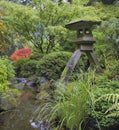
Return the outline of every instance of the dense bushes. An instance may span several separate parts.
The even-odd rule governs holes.
[[[65,87],[63,85],[59,83],[58,86],[54,92],[52,96],[54,97],[52,98],[51,96],[50,100],[46,97],[45,103],[42,106],[42,102],[39,106],[39,107],[34,114],[34,119],[36,122],[40,120],[44,121],[44,123],[47,119],[50,124],[49,125],[55,129],[59,129],[74,130],[81,130],[82,123],[86,120],[87,112],[86,114],[87,106],[87,102],[88,102],[90,98],[90,94],[89,92],[91,88],[92,85],[91,82],[93,78],[93,74],[91,73],[87,73],[85,74],[81,74],[78,80],[79,81],[77,81],[67,84],[67,88],[63,88]]]
[[[26,58],[21,59],[17,60],[14,64],[15,66],[16,76],[19,77],[27,77],[31,76],[35,74],[40,77],[42,76],[48,79],[58,79],[60,77],[61,73],[63,70],[65,66],[71,55],[71,53],[69,52],[56,52],[49,54],[44,56],[44,57],[39,60],[39,61]]]
[[[115,60],[118,60],[119,58],[119,40],[118,36],[119,30],[119,20],[112,20],[108,21],[103,21],[101,25],[102,26],[100,26],[93,32],[94,36],[97,40],[97,43],[95,45],[95,49],[96,55],[98,58],[100,64],[102,68],[106,69],[109,65],[110,65],[111,68],[111,65],[110,64],[112,64],[112,69],[113,68],[115,64]],[[115,68],[118,69],[118,67]],[[111,28],[108,28],[109,27]]]
[[[18,60],[14,63],[16,72],[16,76],[19,77],[26,77],[26,78],[34,75],[34,73],[35,75],[37,70],[36,66],[38,62],[39,61],[33,60],[31,60],[27,58],[22,58],[24,59],[20,59]]]
[[[111,108],[111,107],[114,103],[116,99],[116,95],[114,98],[114,95],[112,100],[111,97],[105,95],[110,94],[110,95],[114,94],[112,95],[119,93],[118,87],[119,89],[119,84],[117,80],[111,80],[113,81],[109,81],[103,82],[99,85],[100,86],[96,85],[94,91],[93,89],[93,94],[95,98],[93,111],[91,111],[90,116],[91,114],[91,118],[95,120],[96,122],[97,120],[97,126],[100,125],[100,127],[108,128],[114,126],[119,125],[119,118],[116,116],[108,116],[108,114],[112,114],[110,112],[106,112],[107,110]],[[115,106],[115,109],[111,112],[113,113],[116,108]],[[117,103],[118,105],[118,100]],[[118,108],[117,109],[118,111]]]
[[[2,101],[1,106],[0,104],[0,109],[7,110],[17,106],[20,102],[19,97],[21,93],[19,90],[11,88],[7,88],[5,92],[3,93],[2,94],[0,98]]]
[[[48,79],[59,79],[62,71],[63,71],[63,70],[71,55],[71,53],[69,52],[55,52],[50,54],[49,54],[43,57],[39,62],[37,66],[37,75],[45,77]]]
[[[37,67],[38,61],[34,60],[30,60],[24,64],[21,68],[21,72],[20,73],[23,77],[27,77],[34,76],[36,74],[37,70],[36,65]]]
[[[119,20],[112,20],[103,22],[102,23],[100,27],[99,31],[103,33],[102,38],[102,43],[104,43],[108,44],[107,48],[108,47],[112,48],[110,50],[113,50],[111,55],[113,56],[113,55],[118,58],[119,58],[119,40],[118,36],[119,32]],[[109,53],[111,51],[107,52]],[[109,28],[106,27],[111,27]]]
[[[5,89],[6,89],[8,84],[7,79],[7,68],[5,64],[4,66],[4,61],[0,59],[0,96],[2,94]]]
[[[10,57],[11,60],[14,61],[18,60],[18,59],[26,57],[30,57],[31,53],[31,49],[27,48],[21,48],[23,49],[16,50]]]
[[[34,75],[35,74],[40,77],[42,76],[48,79],[58,79],[60,77],[61,73],[63,70],[65,66],[71,55],[71,53],[69,52],[56,52],[49,54],[44,56],[44,57],[39,60],[39,61],[26,58],[23,58],[18,60],[14,62],[16,74],[17,77],[29,77]]]
[[[65,52],[61,51],[59,52],[54,52],[47,55],[42,58],[39,62],[37,66],[37,74],[40,76],[46,77],[48,79],[55,79],[55,80],[60,78],[61,74],[62,73],[64,69],[72,54],[71,52]],[[84,69],[85,66],[84,65],[86,61],[86,60],[85,56],[82,56],[82,57],[79,61],[74,70],[74,72],[72,76],[73,78],[77,77],[76,74],[79,73],[80,68],[81,69]],[[84,60],[83,62],[81,61]]]
[[[119,125],[119,118],[115,116],[111,117],[108,117],[108,114],[110,114],[110,112],[106,112],[114,103],[115,97],[111,100],[110,101],[111,97],[104,97],[104,95],[109,94],[114,94],[112,95],[119,93],[119,81],[118,83],[119,62],[116,60],[104,59],[105,61],[105,68],[101,74],[97,74],[95,78],[95,87],[94,85],[92,96],[93,94],[93,101],[91,102],[95,103],[91,106],[93,106],[92,112],[91,110],[89,115],[92,117],[90,118],[94,119],[97,123],[97,128],[100,124],[100,126],[105,128],[108,129],[110,127],[117,125]],[[94,121],[93,124],[96,124]],[[89,108],[88,111],[89,113]],[[110,111],[113,112],[115,111]],[[102,97],[104,98],[101,98]],[[118,101],[117,102],[118,104]]]
[[[0,58],[0,95],[4,92],[5,88],[6,90],[8,86],[8,78],[10,78],[14,76],[14,70],[13,69],[12,62],[6,58]]]
[[[68,83],[67,88],[64,88],[63,84],[56,88],[56,93],[53,94],[53,98],[49,102],[49,98],[48,96],[48,101],[41,106],[40,104],[39,109],[39,113],[35,113],[37,117],[35,121],[39,121],[40,118],[44,121],[48,119],[49,119],[49,123],[51,120],[51,124],[55,122],[55,121],[59,121],[54,125],[58,125],[58,127],[63,127],[68,128],[74,130],[79,128],[79,126],[86,127],[84,130],[89,130],[90,128],[94,129],[98,129],[102,130],[104,127],[104,130],[114,127],[115,125],[119,125],[119,118],[115,116],[108,117],[108,114],[110,114],[116,111],[117,113],[119,107],[113,111],[105,112],[114,105],[114,100],[116,100],[116,99],[113,95],[114,98],[106,97],[105,94],[111,94],[115,95],[119,93],[119,84],[118,79],[109,79],[108,75],[105,80],[105,74],[104,72],[101,76],[101,80],[99,74],[95,73],[97,74],[95,76],[94,72],[87,75],[86,74],[82,75],[79,76],[79,80],[77,80],[74,82]],[[119,101],[117,100],[117,104],[117,106]],[[99,80],[96,79],[99,78]]]
[[[22,73],[21,72],[24,65],[26,63],[29,61],[29,58],[24,58],[20,59],[14,62],[15,72],[17,77],[21,77],[20,76],[22,77]]]
[[[38,60],[34,59],[35,60],[28,58],[23,58],[18,60],[14,62],[16,74],[17,77],[29,77],[35,75],[37,75],[39,77],[44,77],[49,80],[52,79],[56,80],[60,78],[61,74],[65,67],[72,54],[71,52],[65,52],[61,51],[59,52],[55,52],[48,54],[44,56],[39,60],[38,58]],[[82,57],[79,61],[74,70],[73,76],[71,77],[78,77],[76,76],[80,69],[84,69],[85,66],[83,65],[86,63],[86,59],[85,56],[82,56]],[[83,59],[83,63],[82,61]]]
[[[15,71],[14,73],[14,68],[12,63],[7,57],[4,57],[0,58],[0,101],[1,101],[0,105],[0,109],[2,109],[7,110],[17,106],[19,102],[18,101],[19,98],[18,98],[20,94],[20,92],[16,89],[9,88],[9,79],[14,77]]]

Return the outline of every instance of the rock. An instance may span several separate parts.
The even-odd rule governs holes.
[[[17,81],[17,83],[21,84],[25,84],[27,82],[26,78],[15,78],[13,79]]]
[[[44,77],[41,77],[40,82],[41,86],[43,84],[45,84],[49,81]]]
[[[33,80],[31,80],[26,83],[26,86],[29,88],[33,88],[37,86],[35,79]]]

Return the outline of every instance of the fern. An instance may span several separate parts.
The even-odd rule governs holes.
[[[119,99],[119,94],[104,94],[103,96],[99,97],[96,101],[96,102],[103,99],[104,100],[109,102],[112,101],[113,103],[117,103]]]
[[[106,94],[98,98],[96,101],[104,100],[108,102],[108,103],[111,102],[113,103],[111,107],[110,107],[106,110],[105,114],[107,114],[106,117],[119,117],[119,94],[115,93],[117,94]]]
[[[115,111],[107,115],[106,117],[119,117],[119,110],[117,111]]]
[[[107,113],[113,110],[117,109],[118,111],[119,107],[119,103],[116,103],[112,105],[105,113]]]

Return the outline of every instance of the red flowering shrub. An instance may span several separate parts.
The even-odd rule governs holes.
[[[30,57],[31,53],[31,49],[27,48],[22,48],[24,49],[20,49],[15,51],[14,52],[10,57],[11,60],[14,61],[15,61],[21,58]]]

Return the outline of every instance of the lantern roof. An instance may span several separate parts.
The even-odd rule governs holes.
[[[76,30],[86,28],[90,29],[88,28],[92,28],[93,25],[100,25],[101,21],[92,21],[84,20],[80,20],[78,21],[72,22],[68,24],[65,25],[66,28],[70,30]]]

